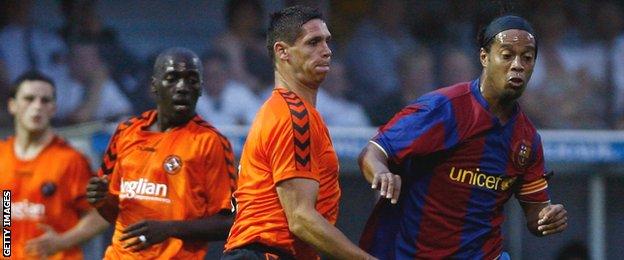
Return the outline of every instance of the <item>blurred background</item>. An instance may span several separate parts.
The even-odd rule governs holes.
[[[501,14],[514,13],[529,19],[536,31],[539,49],[535,71],[521,102],[525,111],[542,132],[548,166],[557,172],[550,182],[552,201],[566,205],[571,221],[565,233],[545,238],[533,238],[525,227],[523,216],[514,198],[507,205],[507,219],[504,230],[506,250],[516,259],[616,259],[624,257],[624,204],[618,201],[624,198],[624,134],[618,130],[624,129],[624,17],[622,1],[509,1],[442,0],[437,1],[393,0],[294,1],[244,0],[179,1],[159,0],[48,0],[30,1],[2,0],[0,8],[0,138],[11,134],[13,120],[6,110],[8,86],[19,74],[35,68],[53,78],[57,86],[58,112],[54,122],[59,132],[90,157],[96,166],[116,122],[154,107],[149,90],[149,78],[155,56],[163,49],[174,46],[188,47],[200,55],[204,63],[204,89],[197,106],[197,112],[229,137],[239,153],[248,125],[273,86],[273,70],[266,50],[265,35],[269,13],[294,4],[305,4],[322,9],[332,35],[332,69],[319,93],[317,107],[328,124],[341,160],[343,196],[338,226],[356,242],[376,199],[358,171],[355,158],[375,130],[401,108],[425,92],[478,77],[480,72],[476,33],[493,18]],[[86,246],[89,258],[99,258],[110,237],[103,236]],[[218,258],[221,245],[215,244],[206,259]]]

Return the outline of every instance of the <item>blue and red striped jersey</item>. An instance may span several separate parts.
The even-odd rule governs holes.
[[[399,202],[394,206],[384,199],[379,201],[368,221],[360,243],[361,247],[380,259],[442,258],[453,257],[464,259],[494,259],[500,255],[503,247],[501,229],[504,218],[503,213],[504,203],[514,194],[518,200],[537,203],[549,201],[541,140],[535,128],[516,103],[511,118],[502,124],[489,110],[489,106],[479,90],[479,79],[436,90],[424,95],[398,113],[385,125],[381,127],[371,142],[383,150],[388,157],[390,170],[403,178]]]

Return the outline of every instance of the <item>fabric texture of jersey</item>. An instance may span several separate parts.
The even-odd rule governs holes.
[[[106,250],[105,259],[202,259],[207,250],[205,242],[185,242],[176,238],[171,238],[136,253],[125,249],[119,239],[124,228],[142,220],[188,220],[204,218],[225,211],[232,212],[231,195],[235,187],[235,172],[233,155],[229,141],[214,128],[197,116],[184,125],[165,132],[153,132],[148,130],[149,126],[156,122],[157,112],[152,110],[119,125],[110,142],[99,172],[99,176],[108,175],[110,180],[109,189],[111,193],[119,197],[119,211],[111,244]]]
[[[293,178],[307,178],[319,182],[319,191],[316,204],[317,211],[332,224],[336,223],[340,193],[338,178],[338,162],[329,133],[318,111],[310,104],[298,97],[295,93],[278,88],[272,94],[259,111],[250,129],[241,157],[238,188],[234,195],[237,202],[237,214],[226,245],[226,251],[253,243],[258,243],[291,253],[296,259],[318,259],[318,253],[309,245],[295,237],[289,230],[287,220],[275,187],[279,182]]]
[[[380,200],[369,219],[360,243],[362,248],[381,259],[446,258],[453,257],[464,259],[494,259],[502,253],[502,242],[503,204],[514,194],[521,201],[537,203],[549,201],[541,140],[533,125],[517,104],[510,119],[503,125],[489,110],[488,104],[480,92],[478,79],[428,93],[406,107],[383,126],[371,141],[385,152],[389,159],[391,171],[400,175],[403,181],[399,203],[393,206],[386,200]]]
[[[34,158],[30,160],[22,160],[16,157],[14,150],[15,138],[11,137],[4,141],[0,141],[0,190],[11,190],[11,196],[11,259],[21,259],[36,258],[32,256],[27,256],[24,249],[26,242],[45,233],[38,225],[43,224],[53,227],[56,232],[62,233],[72,228],[78,223],[81,214],[85,213],[91,209],[86,200],[86,186],[89,178],[93,176],[87,159],[60,138],[55,136],[53,140]],[[82,252],[79,245],[68,250],[55,254],[47,259],[82,259]]]

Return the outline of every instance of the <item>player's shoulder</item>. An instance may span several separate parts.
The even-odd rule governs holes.
[[[290,117],[292,108],[300,107],[305,110],[305,104],[301,98],[295,93],[291,91],[283,89],[274,89],[270,97],[265,103],[264,107],[267,112],[275,116]]]
[[[269,105],[271,110],[271,114],[275,117],[281,119],[285,119],[289,122],[296,119],[300,120],[309,116],[315,109],[294,92],[284,89],[275,89],[271,97]]]
[[[515,127],[519,127],[524,129],[525,132],[528,132],[529,135],[535,135],[539,138],[540,138],[537,129],[532,121],[521,109],[519,105],[518,104],[518,109],[520,109],[518,116],[516,120]]]
[[[215,138],[221,141],[228,141],[227,137],[221,133],[218,129],[198,115],[197,115],[189,122],[188,126],[189,134],[193,135],[198,138],[211,139]]]
[[[119,137],[131,132],[139,130],[143,126],[147,124],[155,118],[156,114],[156,110],[148,110],[138,115],[131,117],[128,119],[119,123],[113,135]]]
[[[451,111],[450,108],[455,105],[460,104],[466,104],[470,103],[471,92],[470,87],[470,82],[463,82],[451,86],[443,87],[427,93],[420,97],[407,106],[410,108],[425,111],[438,111],[441,109],[445,111]]]
[[[149,110],[139,114],[141,115],[134,116],[120,123],[119,124],[117,128],[120,131],[128,130],[133,128],[144,124],[149,121],[153,120],[153,117],[157,116],[156,115],[156,111],[154,110]]]
[[[308,109],[302,99],[293,92],[280,89],[274,89],[269,97],[260,108],[257,113],[251,129],[250,131],[272,128],[280,125],[287,126],[292,124],[293,115],[299,118],[305,117],[308,113]]]
[[[12,136],[8,136],[0,138],[0,145],[8,145],[9,141],[15,137]]]
[[[8,137],[0,138],[0,151],[4,151],[10,149],[12,141],[10,141],[14,139],[14,137],[12,136],[6,136]]]
[[[59,136],[55,136],[54,139],[50,145],[54,152],[54,158],[57,160],[64,160],[68,162],[75,162],[88,161],[85,155],[75,147],[72,145],[65,139]]]
[[[470,97],[471,93],[471,86],[472,82],[462,82],[449,86],[440,88],[432,92],[433,93],[440,95],[450,100],[458,98],[461,98]]]

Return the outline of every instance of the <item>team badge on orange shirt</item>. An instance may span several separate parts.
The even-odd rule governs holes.
[[[45,197],[49,197],[53,195],[55,193],[56,189],[56,184],[52,182],[46,182],[42,184],[40,189],[43,196]]]
[[[163,169],[168,173],[171,174],[175,174],[181,169],[183,164],[181,158],[176,155],[169,155],[164,161],[163,165]]]
[[[519,141],[514,147],[513,154],[513,160],[514,164],[517,168],[524,169],[528,164],[530,158],[531,152],[531,145],[528,141],[524,140]]]

